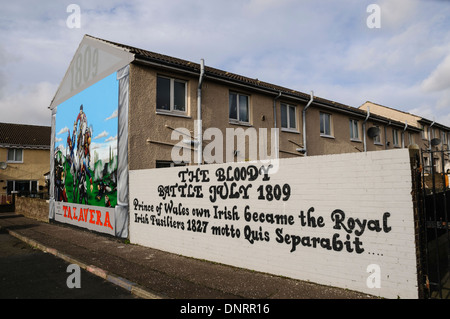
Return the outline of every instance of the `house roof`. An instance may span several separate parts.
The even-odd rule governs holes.
[[[396,119],[396,120],[401,121],[400,118],[408,118],[412,119],[418,123],[428,125],[432,125],[442,130],[449,131],[450,131],[450,127],[422,117],[418,115],[403,111],[376,103],[370,101],[366,101],[366,102],[358,108],[362,109],[364,107],[372,105],[382,109],[387,110],[393,112],[397,114]],[[413,124],[414,126],[413,122],[408,124]],[[384,113],[380,113],[380,115],[382,114]]]
[[[281,92],[285,96],[302,100],[306,102],[310,100],[311,95],[306,93],[273,84],[256,79],[221,70],[213,67],[205,66],[204,69],[206,78],[213,78],[228,81],[240,85],[246,85],[258,89],[268,91],[275,95]],[[125,50],[134,55],[134,60],[155,63],[162,66],[176,68],[187,72],[199,74],[201,68],[200,64],[154,52],[115,42],[98,38],[86,34],[86,37],[114,46],[122,50]],[[351,113],[355,116],[365,117],[368,113],[364,110],[341,103],[329,100],[318,96],[314,96],[313,104],[319,105],[337,110]],[[370,117],[372,120],[376,120],[391,124],[396,126],[403,127],[404,123],[379,115],[371,114]],[[418,130],[420,129],[410,127],[411,130]]]
[[[51,139],[51,127],[47,126],[41,126],[5,123],[0,123],[0,146],[3,147],[19,148],[44,149],[50,149]]]

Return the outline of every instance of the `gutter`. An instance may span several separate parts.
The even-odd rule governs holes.
[[[405,146],[405,133],[408,127],[408,124],[406,120],[405,122],[405,126],[402,133],[402,148],[406,147]]]
[[[306,112],[312,103],[314,99],[314,93],[315,92],[311,91],[310,99],[306,106],[304,108],[302,113],[303,131],[303,148],[299,149],[297,149],[297,151],[301,152],[305,155],[303,156],[307,156],[307,148],[306,129]]]
[[[286,87],[286,91],[273,87],[266,87],[244,82],[236,79],[227,78],[221,75],[217,75],[212,72],[208,73],[208,78],[223,83],[231,85],[237,85],[243,88],[255,91],[273,96],[274,94],[278,95],[281,91],[282,95],[294,100],[305,103],[305,101],[309,103],[307,98],[291,92]],[[184,66],[162,61],[156,61],[140,54],[135,54],[135,58],[134,63],[161,68],[168,69],[177,72],[181,72],[190,75],[198,76],[198,70],[195,70],[191,67]],[[364,111],[358,109],[342,107],[333,103],[320,99],[314,99],[314,103],[319,107],[342,113],[360,117],[360,118],[364,116]],[[399,127],[399,123],[392,123],[389,119],[376,116],[371,114],[371,118],[386,125],[393,125]],[[298,152],[303,152],[301,148]]]
[[[367,115],[363,123],[363,135],[364,141],[363,139],[364,145],[364,152],[367,152],[367,148],[366,133],[366,124],[370,116],[370,108],[368,105],[367,110]]]
[[[200,68],[200,74],[197,92],[197,147],[197,165],[201,165],[203,161],[202,159],[203,155],[202,145],[203,145],[202,141],[203,137],[202,130],[202,108],[201,104],[202,100],[202,85],[204,77],[204,59],[201,59]]]
[[[431,142],[431,135],[432,129],[431,129],[432,127],[435,123],[434,119],[433,121],[430,125],[428,129],[428,141],[429,143],[428,150],[432,151],[430,150],[432,149]]]
[[[275,140],[275,146],[276,158],[279,158],[279,139],[277,127],[277,122],[276,101],[281,97],[282,93],[281,90],[276,97],[274,99],[273,103],[274,121],[275,135],[276,133]],[[273,156],[272,153],[271,156]]]

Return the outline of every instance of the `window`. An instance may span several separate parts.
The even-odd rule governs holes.
[[[359,141],[360,140],[359,133],[359,125],[357,120],[354,120],[350,119],[350,139],[353,140]]]
[[[22,163],[23,161],[23,149],[8,149],[7,160],[7,162],[18,163]]]
[[[326,113],[320,113],[320,134],[323,136],[332,136],[331,127],[331,115]]]
[[[293,130],[297,130],[297,126],[296,107],[291,105],[282,103],[281,106],[281,127],[287,129]]]
[[[187,166],[183,163],[177,163],[170,161],[165,161],[157,160],[156,163],[156,168],[176,167],[185,166]]]
[[[450,148],[450,133],[448,133],[447,136],[447,144],[449,150]]]
[[[24,196],[33,195],[37,194],[38,186],[38,181],[28,180],[19,180],[13,181],[15,180],[11,181],[7,181],[7,194],[11,194],[12,191],[17,192],[20,196]]]
[[[397,129],[393,129],[393,144],[395,147],[399,147],[400,146],[399,141],[398,131]]]
[[[410,132],[408,133],[409,141],[409,145],[415,144],[414,134]]]
[[[435,172],[440,173],[441,171],[442,165],[440,163],[440,159],[438,157],[434,157],[434,161],[433,165],[434,164],[432,168],[434,171]]]
[[[431,171],[430,162],[429,158],[424,156],[423,158],[424,164],[424,169],[425,173],[430,173]]]
[[[249,123],[249,96],[233,92],[229,92],[229,120],[236,122]]]
[[[177,112],[186,113],[186,82],[181,80],[159,76],[157,78],[157,110],[161,110],[169,112]]]
[[[437,134],[435,129],[433,128],[432,127],[431,135],[431,139],[433,139],[437,137]]]
[[[427,140],[428,138],[428,132],[426,127],[424,127],[426,126],[422,124],[421,127],[422,130],[421,135],[422,139]]]
[[[381,140],[381,128],[378,126],[374,126],[378,129],[379,133],[378,135],[374,136],[373,141],[374,139],[374,144],[378,145],[382,145]]]

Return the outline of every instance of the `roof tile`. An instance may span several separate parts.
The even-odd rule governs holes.
[[[49,148],[51,140],[51,127],[47,126],[26,125],[20,124],[0,123],[0,145],[28,147],[31,148]]]

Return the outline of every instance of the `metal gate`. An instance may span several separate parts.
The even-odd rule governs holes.
[[[450,161],[450,150],[422,150],[421,154],[422,170],[422,206],[423,216],[422,223],[424,238],[424,242],[425,258],[423,267],[423,271],[427,278],[428,294],[428,298],[450,299],[450,238],[449,233],[450,193],[447,169],[445,163]]]
[[[14,194],[10,195],[4,194],[0,194],[0,213],[3,212],[14,212],[15,210],[15,198]]]

